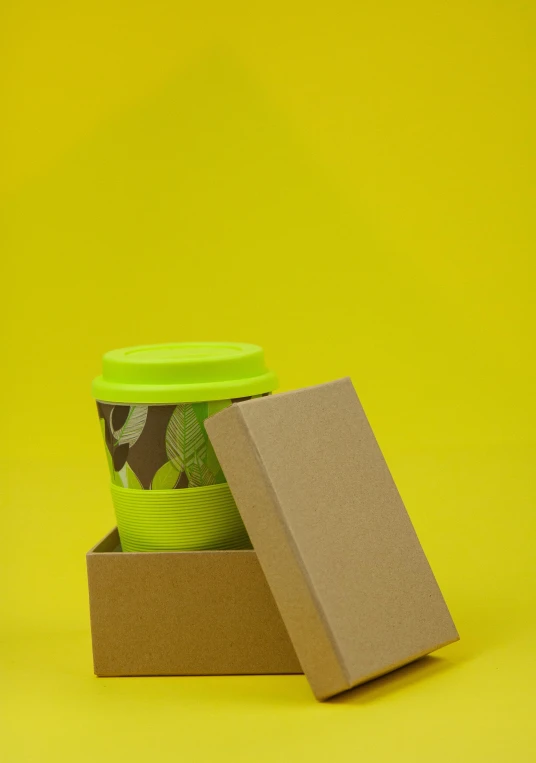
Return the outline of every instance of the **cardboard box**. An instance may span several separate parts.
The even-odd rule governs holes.
[[[87,554],[87,560],[94,667],[97,676],[301,673],[300,665],[254,550],[157,553],[122,553],[116,528]]]
[[[460,638],[350,379],[344,379],[322,385],[234,405],[206,421],[206,427],[302,666],[317,699],[324,699],[398,667]]]
[[[452,619],[349,378],[302,390],[236,403],[206,421],[206,427],[256,551],[234,551],[125,554],[113,549],[118,537],[112,535],[88,554],[88,564],[95,671],[101,675],[299,672],[301,665],[318,699],[324,699],[405,664],[459,638]]]

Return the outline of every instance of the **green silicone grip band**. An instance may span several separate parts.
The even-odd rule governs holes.
[[[236,549],[252,548],[248,535],[227,483],[196,488],[152,491],[127,489],[111,484],[111,492],[123,551],[162,551]]]

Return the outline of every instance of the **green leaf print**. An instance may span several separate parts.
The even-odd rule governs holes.
[[[232,404],[232,400],[221,400],[217,401],[208,401],[208,417],[212,416],[228,407]]]
[[[215,484],[215,479],[214,475],[203,462],[201,462],[196,454],[188,472],[189,484],[190,487],[197,487]]]
[[[151,489],[158,490],[173,489],[175,486],[181,474],[181,472],[177,470],[171,461],[167,461],[163,466],[159,468],[152,480],[151,485]]]
[[[136,475],[128,463],[125,465],[127,480],[127,487],[131,489],[141,489],[142,491],[143,487],[138,479]]]
[[[104,443],[109,472],[113,481],[114,471],[112,459],[110,452],[106,443],[106,435],[105,430],[106,424],[104,419],[99,419]]]
[[[217,475],[217,474],[221,469],[220,465],[213,447],[209,439],[207,442],[207,456],[206,460],[207,466],[213,474]]]
[[[125,487],[122,477],[122,473],[120,472],[114,471],[112,477],[112,483],[120,487]],[[122,472],[124,473],[126,465],[123,468]]]
[[[226,482],[225,478],[210,439],[207,436],[207,457],[206,462],[209,469],[215,476],[215,483],[219,484]],[[232,405],[232,401],[227,399],[228,400],[209,401],[207,407],[208,417],[216,414]]]
[[[131,489],[144,489],[134,472],[129,465],[126,463],[120,471],[115,472],[113,482],[118,486]]]
[[[190,486],[197,486],[213,484],[214,476],[206,465],[207,449],[205,428],[200,424],[191,404],[179,404],[175,408],[167,427],[165,440],[167,456],[179,473],[186,472]]]
[[[132,447],[139,438],[144,428],[147,419],[148,409],[148,405],[132,405],[129,409],[125,422],[118,429],[114,429],[113,420],[114,410],[110,416],[110,424],[111,430],[116,442],[113,444],[116,446],[127,444]]]
[[[202,428],[206,441],[207,439],[207,435],[204,429],[204,422],[208,416],[208,402],[199,402],[191,404],[197,419]]]

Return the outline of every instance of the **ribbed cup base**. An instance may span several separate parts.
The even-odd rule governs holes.
[[[227,483],[203,487],[171,490],[145,490],[127,489],[111,484],[111,491],[123,552],[233,549],[251,549],[249,538]]]

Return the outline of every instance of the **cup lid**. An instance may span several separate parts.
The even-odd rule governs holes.
[[[274,390],[277,385],[277,378],[265,365],[263,349],[257,345],[242,343],[215,343],[202,342],[134,346],[110,351],[103,356],[103,374],[94,379],[91,392],[98,401],[117,403],[173,403],[231,399],[263,394]]]

